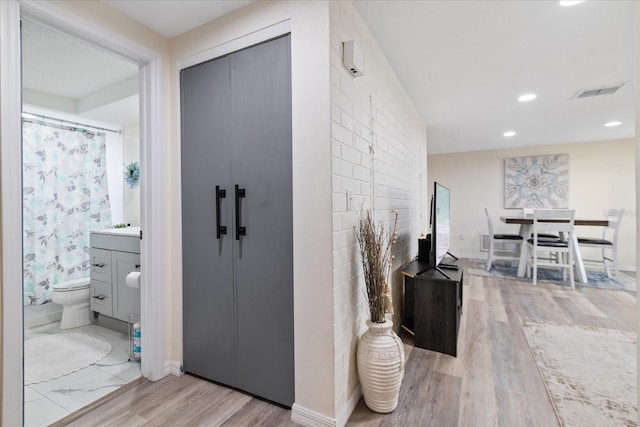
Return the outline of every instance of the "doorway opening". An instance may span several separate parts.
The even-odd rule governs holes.
[[[46,425],[62,418],[141,376],[139,345],[134,346],[133,327],[140,322],[140,290],[126,286],[125,276],[139,271],[139,240],[140,226],[138,66],[35,21],[22,19],[22,155],[24,338],[24,425]]]
[[[152,266],[162,265],[164,242],[165,219],[161,208],[164,204],[163,150],[153,146],[162,143],[161,55],[58,8],[54,5],[42,3],[0,2],[0,18],[4,27],[0,39],[0,87],[3,94],[0,106],[0,141],[2,152],[1,162],[2,252],[2,396],[2,425],[22,425],[24,420],[23,324],[24,288],[21,284],[23,278],[22,227],[23,217],[22,142],[21,50],[20,27],[21,19],[35,21],[49,28],[74,37],[105,52],[128,60],[138,65],[139,98],[140,174],[140,226],[144,231],[144,240],[138,237],[140,248],[140,317],[145,350],[141,355],[141,374],[154,381],[165,376],[164,359],[164,276]],[[74,127],[87,127],[99,133],[99,129],[91,128],[94,119],[86,117]],[[154,283],[154,292],[150,292],[145,283]],[[33,116],[40,119],[47,115],[37,111]],[[64,126],[56,116],[53,121]]]

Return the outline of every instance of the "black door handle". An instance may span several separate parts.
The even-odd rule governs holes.
[[[104,263],[95,263],[93,264],[92,265],[92,266],[101,268],[106,266],[105,265]]]
[[[241,220],[240,207],[240,198],[246,197],[246,193],[245,189],[240,189],[238,185],[235,185],[235,216],[236,222],[235,220],[236,230],[236,240],[240,240],[240,236],[246,236],[246,228],[240,225]]]
[[[216,186],[216,235],[217,239],[221,239],[221,235],[227,234],[227,230],[226,226],[220,226],[221,220],[221,210],[220,212],[221,204],[221,199],[226,197],[226,190],[220,188],[220,186]]]

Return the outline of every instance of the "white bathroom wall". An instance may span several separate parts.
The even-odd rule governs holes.
[[[123,171],[122,161],[123,157],[123,135],[110,132],[106,132],[106,161],[108,186],[110,203],[112,215],[112,224],[118,224],[124,222],[124,216]]]
[[[123,163],[123,135],[111,132],[105,132],[106,142],[106,162],[109,197],[110,201],[112,217],[112,223],[115,224],[124,222]],[[35,105],[24,104],[23,110],[38,115],[38,114],[61,119],[73,123],[82,123],[98,127],[106,128],[114,130],[122,130],[121,126],[89,119],[71,114],[40,107]]]
[[[140,184],[132,189],[127,185],[123,183],[124,193],[124,222],[133,226],[140,226]],[[139,123],[124,125],[123,135],[124,133],[124,152],[123,159],[124,165],[128,165],[132,162],[139,162],[140,158],[139,131]]]

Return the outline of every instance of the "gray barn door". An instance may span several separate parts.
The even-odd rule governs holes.
[[[229,59],[226,57],[184,70],[181,75],[182,189],[183,295],[183,364],[185,371],[229,385],[234,386],[234,300],[232,226],[232,209],[233,198],[231,182],[229,115],[230,109]],[[226,192],[226,198],[220,199],[220,224],[227,227],[227,233],[217,238],[216,221],[216,185]]]
[[[183,268],[184,354],[185,371],[223,383],[290,407],[294,400],[292,191],[290,36],[285,36],[182,71]],[[221,221],[228,233],[216,239],[215,185],[224,187],[227,196],[221,201]]]

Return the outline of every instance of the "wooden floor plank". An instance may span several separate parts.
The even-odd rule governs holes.
[[[290,421],[290,416],[289,412],[279,407],[257,399],[250,399],[241,409],[237,411],[222,424],[222,426],[274,426],[295,426],[296,424]]]
[[[458,426],[492,426],[497,425],[497,407],[495,399],[492,360],[492,351],[490,345],[480,342],[473,342],[469,348],[474,354],[465,368],[464,374],[461,378],[461,394],[458,420],[459,420]]]
[[[508,321],[504,307],[504,303],[502,299],[502,295],[498,286],[493,278],[488,278],[487,281],[488,286],[485,286],[486,299],[487,303],[486,307],[488,312],[488,319],[497,321],[506,322]]]
[[[465,282],[468,282],[468,287],[464,288],[468,291],[468,298],[476,300],[485,301],[485,293],[483,281],[483,277],[479,276],[471,275],[465,275]]]
[[[406,346],[406,369],[397,409],[389,414],[377,414],[368,409],[361,399],[348,422],[348,426],[513,426],[556,427],[558,421],[524,334],[521,319],[527,317],[569,325],[584,325],[635,332],[636,293],[577,286],[575,290],[543,281],[534,287],[531,282],[465,274],[463,314],[459,331],[458,358],[414,347],[412,337],[406,333],[400,334]],[[265,426],[295,426],[290,420],[291,411],[237,391],[190,376],[177,377],[170,376],[156,382],[146,382],[72,422],[72,426]]]

